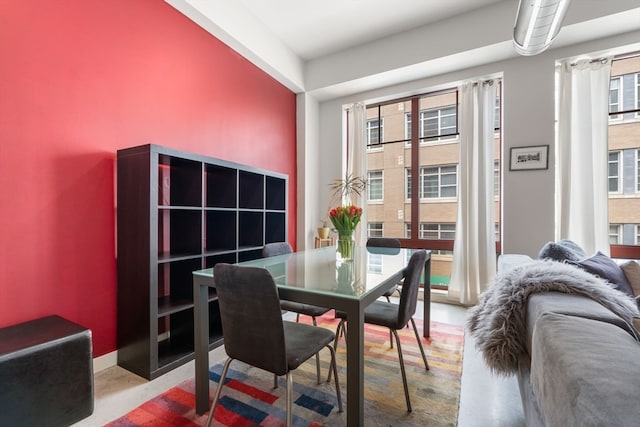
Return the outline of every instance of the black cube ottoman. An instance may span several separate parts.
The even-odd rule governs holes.
[[[91,333],[89,329],[58,316],[50,316],[0,329],[0,426],[68,426],[90,415],[94,407],[92,351]]]

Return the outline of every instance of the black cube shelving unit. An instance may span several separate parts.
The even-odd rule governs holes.
[[[193,271],[212,267],[219,262],[233,263],[259,258],[263,244],[278,241],[286,241],[288,176],[222,160],[149,144],[120,150],[117,154],[118,322],[118,365],[148,379],[153,379],[192,359],[194,346],[193,325]],[[222,333],[216,294],[212,288],[209,299],[210,349],[222,345]]]

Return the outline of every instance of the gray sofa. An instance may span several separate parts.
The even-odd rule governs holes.
[[[517,374],[527,426],[640,426],[640,406],[636,400],[640,394],[640,345],[637,332],[628,317],[634,313],[617,314],[597,300],[588,295],[552,291],[531,293],[525,303],[523,347],[517,362]],[[521,256],[511,257],[507,255],[501,257],[499,264],[499,274],[533,260]]]
[[[526,335],[526,352],[521,355],[519,362],[518,378],[527,426],[640,426],[640,406],[636,400],[640,394],[640,346],[626,322],[594,300],[583,296],[550,292],[531,296],[527,304]]]

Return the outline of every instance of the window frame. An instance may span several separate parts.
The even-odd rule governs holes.
[[[608,150],[607,169],[607,184],[608,194],[613,195],[623,194],[623,154],[622,150]],[[610,175],[609,171],[612,163],[611,158],[611,154],[617,154],[617,162],[616,160],[618,174],[615,176]],[[614,192],[610,190],[610,184],[612,179],[617,179],[617,188]]]
[[[459,183],[458,164],[444,164],[440,165],[420,166],[420,179],[419,196],[420,202],[424,202],[438,200],[450,200],[457,199],[458,193]],[[437,177],[437,196],[427,196],[427,187],[425,180],[427,176],[433,176]],[[443,176],[449,176],[451,175],[455,175],[455,184],[447,184],[443,185]],[[451,196],[442,196],[443,188],[450,188],[453,187],[455,191],[455,195]],[[449,168],[451,167],[455,167],[455,173],[443,173],[442,168]],[[437,169],[437,174],[425,174],[426,169]]]
[[[380,203],[384,201],[384,170],[367,170],[367,202]],[[380,198],[375,199],[371,198],[371,191],[373,186],[372,183],[379,180],[372,177],[372,173],[380,173],[380,179],[379,177],[380,185]]]

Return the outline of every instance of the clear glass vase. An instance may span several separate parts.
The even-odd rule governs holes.
[[[337,251],[336,251],[338,259],[344,261],[353,259],[353,254],[355,243],[355,241],[353,237],[353,233],[342,233],[344,234],[339,234],[337,242]]]

